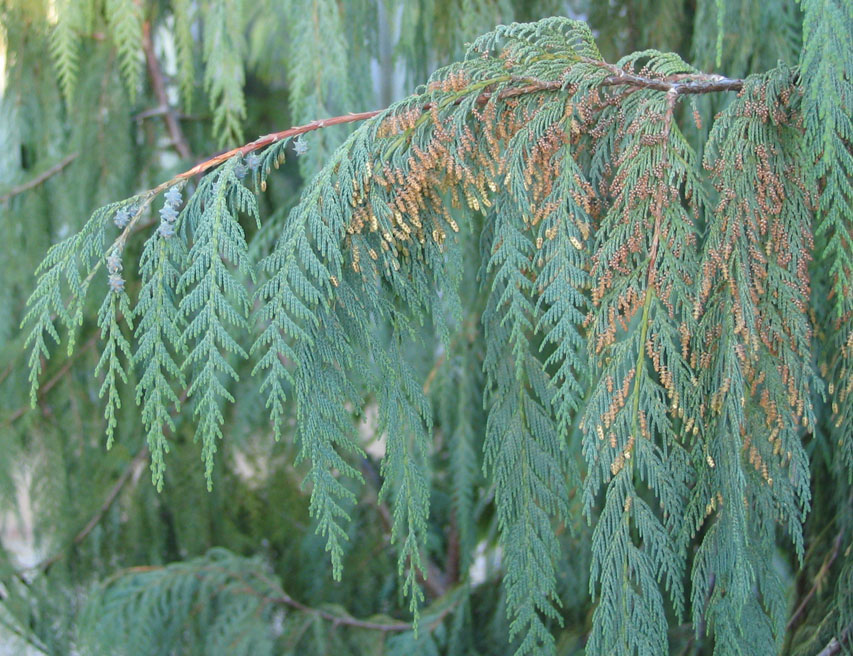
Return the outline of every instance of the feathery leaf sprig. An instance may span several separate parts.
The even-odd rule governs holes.
[[[851,58],[844,49],[853,19],[844,2],[806,1],[806,54],[796,70],[783,65],[746,81],[701,73],[674,54],[642,49],[611,64],[603,60],[587,24],[562,18],[503,26],[473,41],[464,60],[437,71],[412,96],[384,110],[320,120],[267,136],[203,162],[148,192],[96,211],[81,232],[48,251],[26,318],[34,403],[48,335],[59,343],[61,326],[71,337],[84,320],[84,300],[96,270],[106,264],[108,292],[98,320],[106,343],[99,365],[110,443],[130,364],[140,372],[136,388],[158,490],[164,481],[164,461],[184,398],[191,403],[209,487],[217,448],[245,359],[249,360],[276,439],[294,435],[310,495],[309,510],[338,580],[348,553],[366,454],[356,419],[374,406],[384,444],[379,504],[387,503],[400,591],[417,626],[429,585],[435,462],[450,458],[448,502],[463,553],[454,566],[466,570],[479,537],[480,506],[493,504],[501,556],[508,635],[517,654],[555,654],[555,632],[566,615],[558,565],[575,495],[590,525],[589,591],[595,601],[588,652],[653,656],[671,651],[669,617],[690,614],[695,631],[708,634],[716,654],[763,655],[770,644],[781,650],[785,634],[786,590],[772,563],[780,527],[800,563],[806,558],[803,525],[812,500],[806,434],[819,435],[821,382],[812,359],[816,328],[833,344],[826,368],[833,413],[832,439],[848,465],[853,462],[853,414],[848,405],[853,367],[850,225]],[[244,114],[241,20],[228,3],[212,2],[205,14],[205,84],[214,107],[214,129],[225,140],[237,139]],[[259,196],[289,151],[308,156],[303,172],[326,160],[281,224],[272,250],[263,231],[265,257],[255,264],[247,235],[261,218]],[[350,94],[344,61],[321,79],[295,61],[289,73],[299,117]],[[700,157],[680,118],[683,96],[738,92],[714,119]],[[823,262],[834,308],[829,317],[810,310],[813,261]],[[58,24],[54,48],[63,88],[73,85],[76,45]],[[123,271],[131,236],[150,227],[141,255],[139,296]],[[127,83],[134,81],[134,20],[127,19],[118,54]],[[314,131],[364,119],[333,153]],[[334,3],[321,2],[298,23],[338,24]],[[435,349],[433,368],[406,359],[410,345]],[[156,195],[167,190],[156,228],[141,223]],[[493,501],[474,502],[482,455],[482,474],[493,486]],[[178,39],[180,71],[190,66],[192,38]],[[183,208],[180,184],[204,172]],[[393,644],[436,644],[413,630]],[[105,238],[112,222],[122,231],[111,246]],[[179,2],[178,10],[185,33],[190,8]],[[333,52],[346,52],[350,42],[336,39]]]

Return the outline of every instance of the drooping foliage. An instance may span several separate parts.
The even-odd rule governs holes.
[[[74,158],[102,160],[88,187],[111,180],[86,224],[48,249],[22,315],[9,377],[28,378],[31,405],[46,408],[45,397],[91,349],[102,417],[47,428],[31,417],[46,461],[63,431],[107,432],[107,457],[95,440],[84,442],[92,460],[131,459],[90,521],[68,538],[79,559],[120,569],[112,576],[77,578],[63,551],[39,564],[34,579],[10,566],[2,570],[10,624],[45,652],[67,647],[197,653],[469,653],[706,654],[837,653],[850,641],[853,519],[853,300],[851,108],[853,104],[853,10],[842,0],[803,1],[802,18],[783,3],[699,2],[692,37],[685,3],[667,2],[657,20],[597,30],[562,16],[500,26],[460,48],[454,24],[485,26],[525,11],[509,2],[340,3],[291,1],[282,8],[289,42],[283,43],[265,3],[174,3],[168,7],[112,2],[57,8],[55,23],[32,35],[55,59],[46,87],[74,113],[99,90],[126,120],[140,88],[142,51],[155,88],[164,81],[150,35],[162,10],[174,81],[189,111],[210,106],[209,126],[218,143],[238,143],[255,108],[245,97],[254,76],[287,84],[293,127],[200,162],[171,163],[144,130],[137,135],[163,175],[121,180],[81,126]],[[401,101],[362,115],[342,113],[369,96],[356,74],[391,24],[400,29],[399,55],[416,75],[441,47],[461,54]],[[53,591],[45,582],[83,587],[78,629],[23,629],[25,612],[47,614]],[[12,191],[31,205],[82,191],[61,188],[65,159],[21,133],[20,155],[52,168],[44,199]],[[7,28],[11,87],[25,103],[27,39]],[[178,155],[190,148],[167,96],[159,110]],[[154,490],[114,503],[149,459]],[[100,20],[116,43],[83,43],[86,27]],[[22,3],[2,8],[9,22],[35,20]],[[749,42],[768,25],[784,26],[774,44]],[[743,16],[746,36],[734,48],[730,16]],[[100,62],[99,79],[83,79],[82,57]],[[645,48],[617,59],[612,50],[660,45],[684,54]],[[62,389],[70,415],[82,418],[72,389]],[[375,57],[382,72],[393,59],[384,44]],[[107,112],[103,135],[125,125]],[[98,527],[106,514],[117,515],[109,534]],[[301,568],[326,552],[329,565]],[[631,16],[641,16],[644,2],[628,2]],[[731,65],[732,78],[704,71]],[[22,303],[26,280],[11,292]],[[206,493],[197,484],[200,454]],[[363,26],[357,42],[346,24]]]

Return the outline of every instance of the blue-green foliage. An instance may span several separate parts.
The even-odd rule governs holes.
[[[847,469],[853,481],[853,406],[851,402],[853,358],[853,240],[853,156],[850,145],[853,140],[853,57],[849,43],[853,32],[853,7],[849,2],[830,0],[809,0],[803,2],[804,15],[803,34],[805,46],[800,64],[803,81],[802,113],[805,130],[805,143],[815,162],[809,181],[814,186],[819,179],[824,188],[820,196],[816,234],[824,243],[819,255],[827,267],[833,301],[832,324],[826,359],[830,368],[829,379],[834,416],[832,435],[840,444]]]
[[[105,6],[106,19],[110,30],[116,42],[116,46],[121,62],[121,71],[127,85],[131,100],[135,99],[144,64],[143,59],[138,55],[142,45],[143,11],[139,3],[134,0],[107,0]]]
[[[71,103],[77,78],[80,41],[79,31],[83,12],[78,9],[72,0],[66,0],[57,7],[58,18],[51,42],[51,50],[54,60],[61,89],[67,103]]]
[[[287,392],[294,386],[297,403],[298,435],[301,442],[300,457],[310,460],[311,512],[317,523],[317,531],[326,537],[326,551],[330,552],[335,578],[339,578],[350,505],[355,501],[354,494],[337,478],[342,475],[356,479],[362,478],[358,470],[342,458],[338,450],[360,453],[347,405],[361,402],[345,377],[353,356],[330,301],[333,279],[342,279],[342,254],[339,246],[343,231],[340,211],[332,215],[338,222],[327,221],[321,213],[324,201],[337,202],[333,187],[334,179],[330,171],[324,171],[293,212],[273,252],[260,263],[260,271],[268,278],[256,290],[258,305],[257,320],[266,325],[251,349],[258,359],[255,374],[268,369],[260,388],[268,397],[267,403],[276,436],[282,432]],[[261,162],[259,171],[265,176],[271,165],[268,158]],[[338,161],[343,160],[347,145],[337,155]],[[284,149],[274,154],[277,159]]]
[[[141,373],[136,388],[136,402],[141,408],[141,418],[147,432],[147,443],[151,454],[152,480],[158,490],[162,490],[165,465],[164,456],[169,450],[165,432],[176,430],[171,414],[180,412],[181,402],[176,389],[181,390],[187,385],[180,365],[186,354],[186,345],[182,337],[185,322],[177,306],[177,288],[181,272],[186,266],[187,253],[183,240],[165,238],[158,232],[153,233],[146,242],[140,260],[140,277],[142,282],[136,308],[138,320],[136,331],[137,348],[133,358]]]
[[[276,598],[283,594],[275,579],[259,560],[243,559],[223,550],[213,550],[202,558],[162,568],[141,568],[128,571],[114,582],[106,582],[95,594],[86,611],[91,616],[83,623],[91,629],[78,637],[89,654],[158,654],[202,644],[204,654],[243,654],[255,656],[275,653],[274,615],[278,612]]]
[[[692,226],[701,202],[701,189],[695,173],[695,157],[674,123],[676,96],[638,92],[626,100],[624,126],[610,154],[615,165],[609,193],[613,200],[597,234],[592,273],[594,311],[589,346],[600,373],[586,407],[583,423],[588,473],[584,488],[586,512],[590,512],[603,484],[606,490],[603,509],[594,533],[591,585],[600,584],[601,602],[596,611],[590,646],[601,653],[653,654],[667,651],[664,603],[658,582],[668,590],[676,613],[682,613],[684,555],[675,538],[677,523],[683,514],[689,468],[680,427],[694,412],[692,375],[682,343],[691,330],[692,282],[695,266]],[[676,58],[649,51],[638,56],[651,58],[646,66],[660,75],[691,72],[689,67]]]
[[[190,373],[187,398],[194,401],[194,416],[197,421],[196,439],[202,441],[202,453],[208,485],[212,485],[213,456],[216,450],[216,440],[222,437],[221,426],[224,422],[223,401],[235,402],[223,381],[228,378],[238,379],[237,372],[228,361],[228,356],[248,357],[246,351],[232,335],[233,331],[245,331],[248,327],[249,299],[244,280],[240,280],[235,273],[251,281],[254,277],[243,229],[237,220],[237,212],[247,212],[257,216],[256,199],[235,175],[236,160],[231,160],[203,182],[188,208],[182,229],[192,234],[193,243],[187,255],[187,265],[177,284],[177,293],[182,297],[179,306],[180,320],[185,326],[181,340],[187,352],[182,367]]]
[[[551,400],[553,392],[549,388],[542,363],[533,355],[528,335],[532,332],[536,320],[532,283],[522,272],[533,267],[534,244],[511,221],[518,216],[509,211],[499,220],[502,204],[500,200],[496,204],[495,247],[488,267],[494,271],[490,301],[484,313],[485,334],[489,340],[484,364],[488,385],[490,410],[486,430],[485,465],[498,484],[496,500],[507,563],[506,583],[511,617],[510,637],[522,636],[518,654],[537,653],[540,648],[553,649],[553,638],[542,618],[558,619],[559,604],[554,587],[554,563],[559,549],[551,524],[552,516],[568,522],[566,473],[557,432],[552,417]]]
[[[394,343],[387,353],[378,354],[380,370],[384,383],[380,388],[378,398],[382,414],[379,428],[387,434],[386,451],[382,472],[385,477],[379,499],[391,497],[393,502],[392,540],[399,542],[398,574],[403,581],[402,594],[410,598],[410,610],[417,616],[418,606],[424,599],[417,576],[427,574],[421,551],[425,543],[429,508],[429,478],[427,468],[429,442],[426,427],[432,425],[430,405],[399,347],[399,336],[393,335]]]
[[[188,110],[192,109],[192,105],[195,69],[192,27],[195,5],[191,0],[175,0],[172,2],[174,21],[174,34],[177,58],[178,80],[183,103]]]
[[[397,588],[415,622],[386,641],[388,652],[436,654],[445,641],[441,610],[420,615],[430,578],[435,444],[446,444],[461,579],[479,542],[480,472],[491,484],[504,593],[494,604],[515,654],[554,654],[564,618],[561,535],[573,526],[572,507],[589,520],[591,614],[586,653],[649,656],[667,653],[684,614],[717,654],[755,656],[783,649],[788,599],[774,563],[777,527],[789,536],[795,562],[806,558],[803,525],[812,498],[804,435],[820,425],[813,399],[823,390],[813,360],[810,265],[815,208],[837,310],[824,329],[835,347],[829,392],[836,397],[833,440],[853,466],[853,415],[845,401],[853,383],[850,227],[850,61],[841,44],[850,40],[851,14],[846,4],[826,0],[806,5],[805,38],[813,46],[797,71],[783,65],[742,82],[700,73],[676,55],[646,49],[607,64],[586,24],[561,17],[500,27],[473,42],[464,61],[437,71],[416,93],[361,124],[335,151],[311,125],[259,149],[252,143],[204,175],[180,212],[180,192],[170,188],[156,229],[142,221],[158,194],[187,175],[95,212],[81,232],[49,250],[25,316],[34,402],[41,370],[62,325],[73,348],[90,283],[104,266],[108,291],[98,319],[105,343],[99,364],[110,444],[116,415],[132,372],[158,490],[183,400],[189,401],[210,489],[217,450],[243,362],[249,359],[276,438],[295,436],[318,542],[329,552],[333,579],[341,580],[360,495],[371,468],[355,418],[375,408],[384,449],[377,496],[397,555]],[[215,551],[205,559],[157,570],[128,572],[99,591],[92,611],[140,646],[159,629],[169,649],[208,626],[210,650],[233,643],[235,653],[272,653],[273,605],[294,605],[256,563]],[[331,31],[327,56],[342,59],[353,45],[342,37],[336,2],[293,0],[289,76],[295,120],[319,119],[352,96],[345,60],[330,67],[297,60],[296,53],[319,47],[318,31]],[[238,138],[244,108],[242,4],[214,1],[205,12],[205,76],[216,131],[224,142]],[[247,235],[261,223],[262,196],[289,148],[309,156],[303,172],[319,169],[281,225],[276,243],[256,262]],[[685,95],[738,92],[716,119],[699,157],[680,122]],[[134,20],[113,3],[122,73],[134,86]],[[469,585],[458,586],[449,650],[474,648],[459,638],[474,612]],[[175,3],[181,84],[193,70],[187,18],[193,3]],[[62,88],[73,84],[76,47],[58,25],[54,45]],[[130,238],[146,228],[137,286],[124,288]],[[315,612],[300,630],[320,633],[324,615]],[[428,365],[406,359],[410,351],[431,349]],[[113,222],[122,230],[110,246],[107,235]]]
[[[105,406],[107,449],[112,445],[116,423],[116,411],[122,406],[118,387],[120,379],[123,384],[128,382],[127,369],[132,357],[130,344],[122,329],[120,322],[122,320],[128,324],[128,330],[132,330],[130,300],[122,285],[114,282],[114,287],[105,298],[98,315],[98,324],[104,344],[99,362],[94,371],[95,376],[103,375],[103,382],[99,392],[100,398],[106,395]]]
[[[213,113],[213,131],[219,136],[221,144],[240,142],[242,138],[242,121],[246,115],[245,99],[243,90],[245,74],[243,63],[246,48],[242,28],[246,14],[242,0],[213,0],[205,16],[204,28],[205,32],[204,49],[204,87],[209,96],[210,109]],[[189,57],[185,54],[181,58],[185,60]]]
[[[74,350],[76,331],[83,319],[83,306],[90,283],[102,260],[100,254],[104,251],[106,225],[116,208],[117,204],[98,209],[78,233],[51,247],[36,273],[39,277],[37,286],[27,303],[28,309],[21,326],[29,328],[25,346],[30,352],[29,364],[31,388],[31,403],[35,404],[38,385],[38,376],[43,366],[41,358],[50,356],[44,335],[48,335],[59,345],[61,337],[55,326],[56,319],[68,333],[68,353]]]
[[[349,49],[342,23],[344,18],[333,0],[289,0],[281,5],[285,16],[284,26],[287,31],[287,51],[286,62],[290,91],[292,123],[298,125],[340,114],[353,106],[356,95],[348,69]],[[341,128],[333,127],[312,136],[309,150],[300,160],[301,167],[306,174],[311,175],[325,165],[334,149],[342,142],[346,132]],[[274,38],[282,38],[280,34]]]
[[[715,654],[761,654],[768,644],[781,644],[785,619],[784,594],[776,574],[766,563],[773,548],[776,522],[785,527],[802,559],[802,524],[810,500],[807,458],[801,443],[799,424],[815,425],[810,392],[817,385],[809,359],[811,327],[806,312],[808,285],[806,276],[811,237],[804,173],[795,160],[801,137],[788,123],[793,97],[789,71],[783,68],[773,75],[748,79],[743,95],[726,110],[712,130],[705,159],[719,193],[703,257],[703,280],[696,309],[703,308],[696,343],[702,388],[712,390],[695,453],[699,475],[687,514],[691,533],[708,524],[693,566],[693,621],[706,606],[708,623],[716,638]],[[732,170],[740,165],[747,174],[735,175]],[[785,180],[796,182],[786,189]]]

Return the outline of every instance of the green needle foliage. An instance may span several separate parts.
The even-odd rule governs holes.
[[[591,24],[559,15],[522,23],[559,10],[548,3],[288,0],[275,12],[270,2],[90,2],[39,9],[22,2],[3,2],[10,99],[25,104],[36,92],[63,99],[68,112],[107,106],[102,134],[72,136],[78,173],[103,207],[47,250],[45,240],[25,245],[37,277],[7,283],[21,323],[5,375],[44,415],[9,409],[0,444],[34,471],[54,472],[35,505],[85,486],[89,470],[102,472],[68,527],[54,517],[46,539],[65,544],[29,574],[1,551],[0,622],[44,653],[415,654],[742,655],[842,653],[853,643],[853,55],[853,5],[842,0],[803,0],[800,15],[784,2],[664,2],[655,16],[642,0],[588,7]],[[369,102],[369,64],[416,76],[444,50],[458,53],[409,96],[379,111],[346,115],[355,102]],[[3,221],[74,195],[57,169],[9,191]],[[292,127],[200,162],[175,162],[170,151],[239,143],[245,132],[285,113],[275,98],[284,85]],[[15,137],[21,170],[62,154],[19,127],[28,119],[16,108],[1,124]],[[125,129],[133,105],[139,149],[119,172],[92,143]],[[135,102],[154,92],[170,142],[165,145]],[[198,129],[183,126],[164,88],[188,108],[211,108]],[[35,83],[23,73],[46,43],[55,68]],[[98,403],[62,381],[85,376],[93,364]],[[21,486],[11,465],[0,474],[1,494],[10,499]],[[43,116],[45,135],[71,119]],[[136,485],[146,459],[154,486]],[[105,422],[107,455],[93,436]],[[206,485],[197,486],[199,452]],[[386,42],[397,31],[397,54]]]

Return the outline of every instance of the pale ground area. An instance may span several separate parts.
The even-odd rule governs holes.
[[[18,513],[9,512],[0,517],[0,541],[6,549],[16,557],[18,567],[23,568],[29,567],[37,563],[44,555],[38,552],[34,542],[32,526],[33,515],[29,496],[26,492],[27,486],[23,480],[18,492]],[[30,646],[4,627],[0,625],[0,656],[36,656],[45,653]],[[2,605],[0,605],[0,618],[5,619]]]
[[[20,481],[17,503],[18,513],[9,512],[0,517],[0,543],[16,557],[18,566],[23,569],[34,565],[50,555],[49,549],[37,549],[33,534],[33,510],[27,490],[29,482],[25,473]],[[259,439],[257,445],[247,444],[246,451],[235,451],[233,455],[235,468],[242,477],[260,487],[272,472],[264,465],[270,461],[261,452],[265,452],[269,445],[265,439]],[[378,410],[374,403],[365,408],[363,421],[358,425],[364,450],[373,458],[380,461],[385,453],[387,434],[377,434],[379,421]],[[486,580],[501,564],[501,551],[499,547],[489,547],[484,541],[477,545],[474,559],[469,573],[472,585],[476,586]],[[0,625],[0,656],[38,656],[45,653],[26,644],[7,629]],[[0,619],[4,608],[0,604]]]

